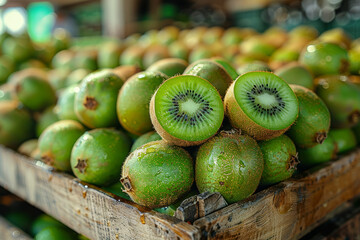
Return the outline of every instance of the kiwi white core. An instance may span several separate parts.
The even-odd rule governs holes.
[[[260,104],[264,107],[268,107],[270,108],[277,105],[278,102],[274,96],[267,93],[262,94],[257,96],[255,96],[255,103],[259,103]]]
[[[189,115],[195,115],[196,112],[200,110],[201,104],[195,102],[191,99],[187,99],[186,101],[179,104],[180,108],[180,111],[186,112]]]

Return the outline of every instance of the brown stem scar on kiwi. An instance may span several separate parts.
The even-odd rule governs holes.
[[[349,122],[352,124],[356,124],[360,119],[360,112],[357,110],[353,112],[349,115]]]
[[[84,100],[83,104],[85,107],[86,108],[90,110],[95,110],[97,108],[98,104],[98,103],[94,97],[92,97],[86,96],[85,100]]]
[[[44,163],[48,165],[53,166],[54,162],[54,159],[51,157],[47,155],[43,155],[42,157],[41,155],[41,158]]]
[[[298,153],[297,151],[296,155],[291,155],[288,167],[287,169],[289,170],[292,169],[296,169],[298,164],[300,163],[299,159],[298,158]]]
[[[219,183],[222,187],[224,184],[224,182],[220,181]]]
[[[86,171],[87,165],[87,160],[79,159],[78,160],[77,165],[74,167],[76,168],[81,172],[79,173],[84,173]]]
[[[121,178],[121,180],[120,180],[123,185],[125,188],[125,190],[123,191],[128,192],[132,190],[132,186],[129,178],[127,177],[123,177],[125,178]]]
[[[327,137],[327,133],[325,132],[319,132],[315,134],[315,139],[317,143],[322,144],[323,142]]]

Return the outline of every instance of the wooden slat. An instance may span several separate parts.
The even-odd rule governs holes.
[[[0,146],[0,185],[52,216],[56,218],[74,230],[92,239],[157,239],[161,238],[168,239],[200,239],[200,233],[197,228],[187,223],[172,217],[161,214],[150,210],[123,199],[108,195],[97,188],[81,182],[69,175],[62,173],[51,171],[51,168],[42,165],[10,150]]]
[[[32,238],[25,233],[20,229],[16,227],[7,221],[7,220],[0,216],[0,239],[3,240],[31,240]]]
[[[298,179],[291,179],[253,195],[249,199],[233,204],[194,222],[194,225],[201,229],[203,238],[212,239],[298,239],[303,236],[322,222],[323,219],[339,207],[345,202],[359,195],[360,195],[360,149],[334,162],[330,163],[315,171],[310,172]]]

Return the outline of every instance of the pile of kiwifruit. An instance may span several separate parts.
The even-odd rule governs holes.
[[[102,187],[108,191],[158,211],[171,214],[184,198],[206,191],[221,193],[228,203],[234,203],[248,197],[258,189],[272,185],[291,177],[294,173],[331,160],[354,149],[360,140],[360,39],[352,40],[342,29],[333,29],[319,35],[313,27],[302,26],[287,32],[278,28],[272,28],[261,34],[250,29],[205,27],[183,30],[173,27],[149,31],[142,35],[134,34],[123,40],[108,42],[98,45],[74,46],[55,52],[49,62],[44,62],[45,67],[40,68],[33,65],[29,68],[9,73],[0,89],[0,143],[47,164],[58,170],[73,174],[82,181]],[[0,60],[4,59],[9,57],[4,53]]]

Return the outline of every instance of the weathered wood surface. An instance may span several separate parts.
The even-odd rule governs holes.
[[[257,193],[246,200],[233,204],[202,218],[195,221],[194,225],[200,228],[202,232],[202,238],[207,239],[299,239],[318,225],[331,213],[347,201],[359,195],[360,195],[360,151],[359,149],[335,161],[330,163],[317,170],[309,171],[300,178],[288,180],[272,187]]]
[[[198,229],[192,225],[177,219],[152,211],[121,198],[117,198],[113,195],[108,195],[95,187],[80,182],[70,175],[52,171],[50,168],[5,148],[0,145],[0,185],[42,210],[48,214],[53,216],[74,230],[92,239],[160,239],[200,239],[200,233]]]
[[[215,193],[205,192],[198,195],[193,196],[183,201],[177,209],[175,213],[175,217],[181,220],[188,222],[192,222],[195,220],[205,216],[228,205],[227,203],[220,193]]]
[[[3,240],[30,240],[33,239],[21,230],[10,223],[7,220],[0,216],[0,239]]]

